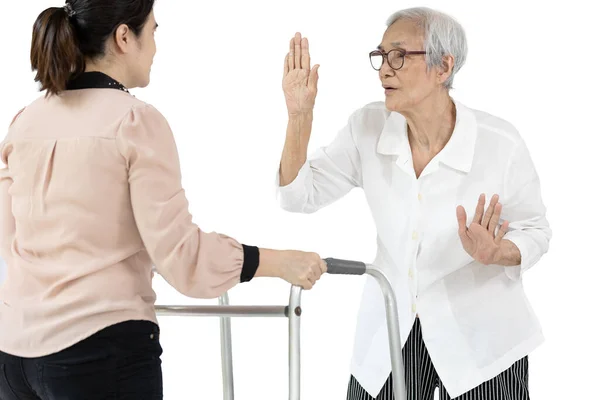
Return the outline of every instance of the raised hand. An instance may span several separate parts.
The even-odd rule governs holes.
[[[496,233],[503,205],[499,203],[499,195],[494,195],[487,210],[484,215],[484,210],[486,199],[484,194],[481,194],[477,205],[472,223],[467,227],[466,225],[467,215],[463,206],[457,206],[457,216],[459,227],[459,234],[463,247],[467,253],[477,261],[485,265],[494,264],[499,261],[500,253],[500,246],[502,239],[508,230],[509,222],[504,221]]]
[[[289,116],[295,116],[312,113],[317,93],[318,73],[319,65],[315,65],[311,70],[308,39],[302,37],[300,33],[296,33],[295,37],[291,39],[289,52],[286,56],[285,60],[283,82],[282,84]]]

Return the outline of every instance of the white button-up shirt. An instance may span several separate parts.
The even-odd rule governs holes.
[[[355,187],[363,188],[378,233],[377,254],[373,264],[387,274],[393,284],[398,302],[402,344],[406,342],[417,314],[421,321],[424,341],[440,378],[452,397],[462,394],[499,374],[543,342],[541,327],[524,292],[521,279],[522,273],[534,265],[547,250],[551,236],[541,196],[539,179],[523,139],[510,123],[489,114],[471,109],[455,101],[457,112],[455,128],[447,146],[427,165],[418,180],[414,171],[405,118],[401,114],[387,111],[383,102],[369,104],[355,112],[331,144],[310,156],[294,181],[278,190],[282,208],[294,212],[312,213],[342,197]],[[351,372],[373,397],[377,395],[391,372],[391,367],[383,297],[375,280],[368,277],[360,307]],[[521,265],[508,267],[478,264],[463,248],[458,233],[456,206],[464,205],[471,223],[480,193],[485,193],[487,201],[497,193],[503,206],[500,224],[507,219],[510,223],[505,239],[512,241],[521,252]]]

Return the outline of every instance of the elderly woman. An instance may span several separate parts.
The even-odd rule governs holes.
[[[313,109],[317,92],[318,66],[311,68],[307,39],[295,34],[286,58],[283,85],[289,116],[285,145],[281,160],[278,186],[282,208],[294,212],[312,213],[336,201],[358,186],[364,190],[378,233],[376,264],[389,276],[397,294],[408,400],[430,400],[437,386],[442,399],[528,400],[528,354],[544,341],[540,326],[524,292],[521,275],[535,264],[548,249],[551,234],[540,192],[540,182],[524,140],[511,124],[495,116],[465,106],[449,95],[455,75],[465,63],[467,47],[464,29],[451,17],[425,7],[400,11],[391,16],[379,46],[369,54],[372,67],[378,71],[386,101],[370,103],[352,114],[333,142],[307,159],[307,147],[312,128]],[[366,282],[360,309],[347,400],[392,399],[391,367],[383,301],[374,279]]]

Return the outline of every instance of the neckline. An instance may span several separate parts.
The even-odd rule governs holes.
[[[66,90],[93,89],[114,89],[129,93],[129,90],[122,84],[108,75],[98,71],[93,71],[91,72],[85,72],[68,82]]]

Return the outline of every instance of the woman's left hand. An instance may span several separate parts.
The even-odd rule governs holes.
[[[467,215],[463,206],[457,206],[457,216],[459,227],[459,234],[463,247],[467,253],[477,261],[485,265],[494,264],[499,261],[500,253],[500,246],[502,239],[508,230],[509,222],[505,220],[496,234],[496,229],[498,225],[502,209],[502,205],[498,201],[500,196],[494,195],[491,200],[487,210],[484,215],[485,199],[485,194],[481,194],[476,209],[472,223],[466,227]]]

